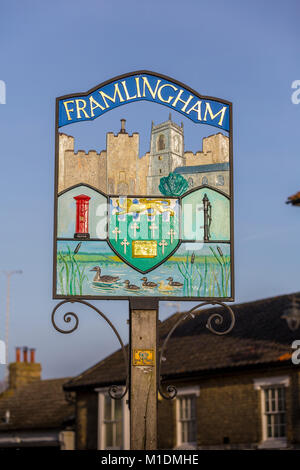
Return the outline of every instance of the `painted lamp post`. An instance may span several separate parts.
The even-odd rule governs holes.
[[[89,200],[91,199],[88,195],[81,194],[73,198],[76,200],[76,230],[73,238],[82,239],[89,239],[90,237],[88,224],[89,220]]]
[[[210,227],[212,218],[211,215],[211,204],[207,196],[207,194],[204,194],[203,202],[204,218],[204,241],[208,241],[210,237]]]

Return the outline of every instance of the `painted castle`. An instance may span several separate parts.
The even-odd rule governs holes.
[[[125,130],[125,119],[121,119],[121,128],[119,134],[108,132],[106,136],[106,149],[98,153],[94,149],[87,152],[79,150],[75,153],[74,148],[74,137],[59,133],[59,168],[58,193],[79,183],[86,183],[107,194],[124,195],[161,195],[159,188],[161,178],[166,177],[171,173],[180,175],[188,182],[187,189],[206,184],[219,189],[228,194],[230,189],[229,180],[229,138],[221,133],[215,134],[202,139],[202,150],[195,153],[184,150],[184,128],[173,122],[170,115],[167,121],[157,125],[152,122],[151,132],[150,151],[143,156],[139,157],[139,133],[135,132],[130,135]]]

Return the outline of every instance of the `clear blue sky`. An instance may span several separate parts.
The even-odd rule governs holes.
[[[111,77],[134,70],[147,69],[165,74],[185,83],[202,94],[228,99],[234,103],[236,301],[246,301],[300,290],[299,257],[300,209],[284,205],[286,198],[300,189],[300,157],[299,152],[300,106],[291,103],[291,82],[300,78],[299,61],[299,25],[300,5],[297,0],[207,1],[154,0],[147,2],[136,1],[54,0],[50,2],[11,0],[2,2],[0,20],[0,79],[7,83],[7,104],[0,106],[1,206],[1,248],[0,269],[23,269],[23,275],[14,277],[12,283],[10,353],[12,359],[16,344],[37,348],[37,359],[42,362],[44,378],[75,375],[117,348],[117,343],[109,329],[92,311],[82,311],[80,327],[73,335],[65,336],[54,331],[50,321],[50,313],[56,301],[51,300],[54,152],[54,102],[56,96],[86,90]],[[98,302],[115,323],[126,341],[128,310],[127,302]],[[0,277],[0,339],[4,338],[5,277]],[[172,313],[172,308],[161,305],[161,319]],[[112,131],[119,131],[119,115],[116,114],[116,124]]]

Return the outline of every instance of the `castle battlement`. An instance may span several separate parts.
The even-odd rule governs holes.
[[[124,195],[128,194],[153,195],[160,194],[158,187],[161,178],[178,169],[185,167],[198,167],[202,165],[211,165],[229,162],[229,138],[221,133],[214,134],[202,139],[202,149],[195,152],[184,150],[184,140],[183,125],[180,126],[172,121],[170,115],[169,120],[157,125],[152,124],[150,148],[150,152],[146,152],[143,156],[139,157],[139,132],[133,132],[130,136],[125,129],[125,119],[121,119],[121,128],[118,134],[107,132],[106,137],[106,149],[99,152],[93,149],[88,151],[82,150],[74,150],[75,138],[63,133],[59,133],[59,192],[82,182],[90,185],[106,193]]]
[[[115,138],[123,137],[132,138],[138,136],[139,139],[139,134],[138,132],[134,132],[131,134],[130,134],[126,132],[122,133],[120,132],[116,134],[113,132],[107,132],[106,136],[111,136]]]
[[[74,157],[85,157],[85,158],[98,156],[99,157],[103,157],[106,155],[106,151],[104,150],[98,152],[95,150],[90,150],[87,152],[84,150],[79,150],[76,152],[75,152],[72,150],[65,150],[65,153],[72,153]]]

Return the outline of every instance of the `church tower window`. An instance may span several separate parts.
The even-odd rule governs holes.
[[[216,179],[216,184],[219,186],[223,186],[224,184],[224,176],[222,175],[218,175]]]
[[[174,148],[175,152],[179,152],[180,142],[179,136],[176,135],[174,138]]]
[[[157,147],[158,150],[164,150],[166,145],[165,142],[165,138],[164,134],[160,134],[158,138],[158,142]]]

